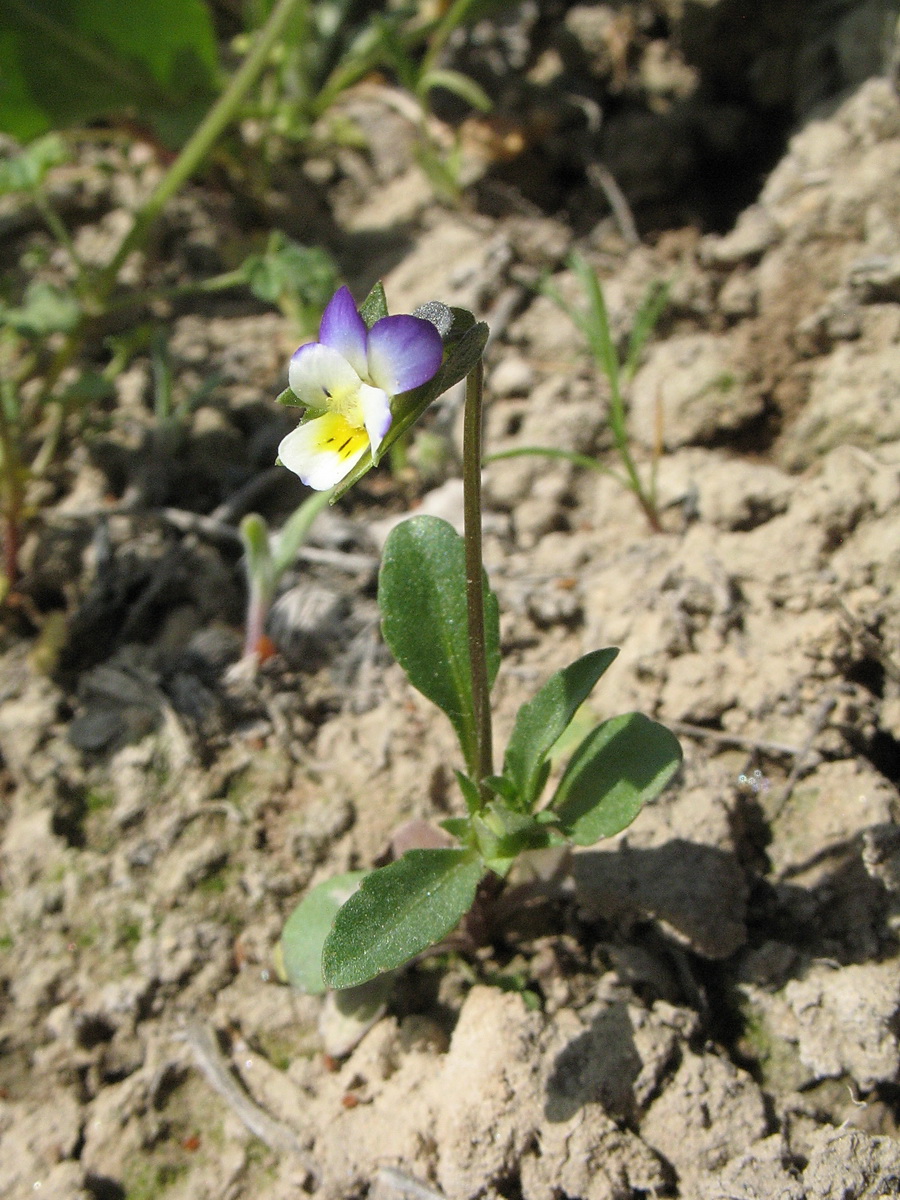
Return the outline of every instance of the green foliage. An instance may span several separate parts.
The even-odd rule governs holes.
[[[314,492],[303,501],[289,518],[273,542],[267,523],[260,515],[253,513],[245,515],[240,524],[239,531],[245,555],[244,562],[249,594],[246,623],[244,655],[245,660],[259,660],[266,619],[282,576],[295,561],[300,546],[304,543],[317,516],[331,499],[331,492]]]
[[[100,0],[0,0],[0,76],[0,129],[24,141],[50,130],[82,123],[107,115],[132,116],[150,120],[167,139],[180,141],[215,94],[218,70],[217,47],[209,10],[203,0],[142,0],[137,4],[116,4]]]
[[[642,477],[634,459],[627,430],[624,390],[635,374],[644,348],[668,302],[669,286],[662,283],[652,285],[648,290],[634,318],[625,353],[621,358],[611,331],[605,299],[599,278],[583,256],[574,251],[567,263],[580,282],[586,302],[586,307],[571,304],[549,280],[544,279],[540,290],[566,313],[582,334],[598,369],[606,377],[610,390],[609,425],[624,475],[583,454],[549,447],[523,447],[490,455],[486,461],[523,456],[537,456],[564,459],[582,467],[610,475],[634,493],[652,529],[659,531],[661,527],[656,491],[655,456],[647,480]]]
[[[458,586],[465,573],[465,552],[463,540],[447,522],[431,516],[416,516],[399,524],[391,533],[385,546],[379,581],[379,603],[383,616],[383,631],[386,642],[414,686],[447,714],[456,732],[469,770],[474,770],[476,739],[476,716],[474,708],[465,589]],[[499,664],[499,612],[496,596],[488,589],[485,575],[485,621],[488,652],[489,683],[493,683]]]
[[[355,0],[318,0],[298,7],[283,43],[271,58],[255,113],[274,136],[306,143],[314,137],[314,125],[346,90],[377,71],[390,73],[418,107],[416,123],[420,161],[439,195],[456,200],[460,192],[457,145],[448,150],[434,139],[429,129],[431,92],[439,88],[450,91],[472,107],[487,112],[491,106],[490,99],[476,82],[457,71],[439,66],[439,59],[453,31],[494,7],[475,0],[456,0],[437,17],[426,16],[421,5],[387,3],[367,5]],[[272,7],[270,0],[256,0],[248,6],[250,27],[264,20]]]
[[[327,989],[322,972],[322,950],[336,914],[357,889],[367,873],[363,871],[353,871],[332,878],[314,887],[294,910],[284,927],[280,941],[284,971],[291,985],[308,994],[319,994]]]
[[[30,143],[19,151],[0,161],[0,195],[18,192],[30,192],[40,187],[48,171],[53,167],[61,164],[67,160],[68,156],[62,140],[57,134],[51,133]]]
[[[81,306],[71,291],[64,290],[46,281],[34,280],[28,284],[22,304],[17,306],[7,306],[0,302],[0,326],[5,326],[26,337],[45,337],[52,333],[73,331],[81,316]]]
[[[154,123],[161,135],[177,143],[202,115],[191,136],[140,208],[105,267],[89,269],[80,259],[67,229],[41,187],[47,170],[62,157],[61,143],[52,134],[11,155],[0,173],[0,191],[25,191],[62,247],[66,249],[77,280],[66,293],[44,281],[33,281],[20,303],[0,305],[0,531],[4,559],[0,575],[0,603],[17,580],[27,481],[44,473],[51,462],[71,407],[87,398],[70,387],[67,370],[113,307],[126,308],[135,301],[113,302],[120,270],[132,253],[141,249],[167,203],[199,168],[219,137],[236,118],[302,0],[276,0],[245,61],[210,108],[217,81],[216,46],[209,10],[203,0],[144,0],[140,5],[114,5],[102,0],[0,0],[0,127],[25,141],[52,127],[120,113]],[[249,282],[241,270],[199,285],[195,290],[212,291]],[[106,384],[127,359],[130,339],[124,336],[105,374]],[[165,407],[172,398],[164,373],[157,372],[157,399]],[[41,344],[50,333],[63,336],[49,357]],[[24,400],[24,385],[37,377],[42,385]]]
[[[166,335],[157,329],[151,339],[151,364],[153,380],[154,410],[158,434],[182,432],[189,417],[221,383],[222,376],[217,373],[208,376],[192,391],[180,394],[177,388]]]
[[[549,766],[548,756],[555,743],[565,732],[579,707],[587,698],[596,683],[618,654],[616,647],[592,652],[552,675],[534,699],[520,708],[505,755],[504,773],[514,786],[517,801],[526,811],[530,811],[546,783]]]
[[[473,904],[476,890],[485,868],[480,858],[469,850],[411,850],[397,861],[366,876],[359,889],[340,910],[325,943],[322,961],[324,977],[329,987],[342,988],[354,986],[402,964],[449,933]]]
[[[323,248],[302,246],[279,231],[272,231],[264,254],[248,256],[241,269],[253,294],[263,301],[276,305],[291,319],[301,337],[314,330],[327,303],[336,289],[338,282],[337,267],[331,255]]]
[[[667,729],[639,714],[625,714],[586,729],[582,705],[618,653],[613,647],[590,652],[556,673],[518,711],[499,775],[492,768],[490,721],[478,699],[488,697],[500,663],[498,604],[480,564],[479,521],[472,514],[473,479],[480,473],[480,442],[470,434],[481,427],[481,357],[487,332],[469,313],[434,303],[416,314],[434,322],[445,342],[444,364],[435,381],[400,399],[399,411],[415,419],[421,408],[463,374],[473,373],[467,388],[466,461],[464,469],[467,544],[447,522],[426,515],[406,519],[391,532],[384,549],[378,593],[385,639],[412,685],[444,711],[459,738],[467,773],[456,772],[467,815],[448,818],[440,824],[460,847],[410,850],[401,859],[365,875],[357,891],[339,907],[325,884],[311,893],[290,918],[283,942],[289,976],[307,986],[353,989],[403,964],[450,934],[476,901],[481,883],[489,874],[503,879],[520,854],[563,844],[588,845],[621,831],[671,781],[682,759],[678,742]],[[388,313],[383,289],[378,284],[360,310],[368,327]],[[571,755],[549,803],[542,799],[553,765],[567,751]],[[483,639],[470,626],[470,615],[483,602]]]
[[[669,782],[681,763],[681,748],[675,736],[663,726],[638,713],[631,713],[605,721],[587,736],[572,756],[551,803],[563,833],[578,845],[589,845],[620,832],[634,820],[644,803],[658,795]]]

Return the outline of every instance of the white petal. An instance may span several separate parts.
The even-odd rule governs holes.
[[[373,458],[377,458],[378,447],[391,426],[392,418],[389,396],[381,389],[362,383],[359,390],[359,401],[361,406],[366,429],[370,441]]]
[[[307,486],[322,491],[329,489],[345,477],[361,458],[368,447],[368,437],[365,431],[353,428],[339,415],[329,413],[298,426],[280,442],[278,456],[283,465],[298,475]]]
[[[356,394],[360,385],[359,376],[347,360],[336,350],[321,343],[307,343],[299,348],[292,357],[289,368],[289,387],[304,404],[318,410],[325,409],[337,411],[346,411],[348,405],[356,402]]]

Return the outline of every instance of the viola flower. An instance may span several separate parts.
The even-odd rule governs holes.
[[[304,344],[293,354],[289,369],[289,388],[315,415],[283,438],[278,450],[279,461],[315,490],[327,490],[342,480],[370,448],[373,459],[392,422],[391,399],[431,380],[441,365],[443,350],[441,335],[430,321],[409,315],[385,316],[367,328],[346,286],[338,290],[323,313],[318,342]]]

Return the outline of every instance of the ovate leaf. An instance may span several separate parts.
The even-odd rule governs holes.
[[[644,803],[656,797],[672,778],[681,763],[682,753],[678,741],[669,730],[639,713],[630,713],[604,722],[586,737],[570,761],[551,804],[563,832],[578,845],[589,845],[619,832],[633,821]]]
[[[0,161],[0,195],[21,191],[30,191],[39,187],[48,171],[53,167],[65,162],[68,156],[63,142],[58,134],[51,133],[34,141]],[[2,43],[0,43],[0,56],[2,56]]]
[[[331,988],[354,987],[386,971],[395,969],[448,934],[471,907],[485,867],[479,857],[468,849],[410,850],[399,860],[368,875],[357,892],[343,905],[325,942],[323,957],[324,982]]]
[[[504,760],[504,773],[516,786],[522,806],[529,811],[538,798],[540,788],[545,780],[543,765],[553,745],[566,729],[580,705],[585,701],[596,683],[618,654],[616,647],[591,652],[551,676],[533,699],[519,709]]]
[[[337,267],[327,251],[318,247],[307,247],[289,238],[280,231],[274,231],[270,236],[264,253],[247,257],[242,267],[252,293],[266,302],[277,305],[287,299],[295,299],[301,303],[318,309],[321,314],[335,290],[337,283]]]
[[[77,324],[81,314],[79,302],[73,293],[42,280],[34,280],[27,286],[22,306],[6,308],[0,305],[0,325],[7,325],[26,337],[43,337],[56,332],[68,332]]]
[[[378,602],[382,613],[384,638],[413,685],[445,712],[455,729],[467,764],[474,763],[476,730],[473,700],[465,584],[465,554],[463,540],[448,522],[424,514],[404,521],[392,531],[385,546],[379,580]],[[485,576],[485,628],[489,681],[492,685],[499,665],[499,612],[496,597],[490,590]]]
[[[295,987],[309,994],[318,994],[326,990],[322,969],[323,946],[339,909],[357,889],[366,872],[354,871],[331,878],[313,888],[294,910],[284,926],[280,943],[284,968],[288,981]]]

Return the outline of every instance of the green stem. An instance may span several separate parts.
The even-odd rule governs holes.
[[[4,379],[0,384],[3,393],[0,397],[0,511],[2,550],[2,573],[9,588],[18,578],[18,555],[20,535],[21,512],[24,498],[22,483],[22,465],[19,449],[19,436],[11,411],[14,407],[10,401],[8,380]]]
[[[482,553],[481,518],[482,413],[483,405],[483,363],[480,358],[467,377],[463,446],[464,524],[468,631],[476,741],[474,772],[484,803],[491,794],[482,782],[493,773],[492,732],[484,611],[484,593]]]
[[[195,131],[157,187],[136,215],[133,226],[123,240],[112,260],[101,274],[97,291],[103,300],[112,289],[120,269],[130,254],[142,245],[150,229],[166,205],[196,171],[218,138],[235,117],[247,93],[257,80],[265,66],[271,51],[282,35],[297,6],[303,0],[278,0],[259,34],[253,47],[225,90]]]
[[[34,188],[30,194],[32,200],[50,231],[67,253],[78,274],[79,284],[83,283],[88,274],[86,266],[78,253],[73,240],[63,222],[39,188]]]
[[[241,267],[212,277],[170,287],[144,291],[139,294],[127,296],[105,305],[104,316],[117,315],[133,308],[146,307],[155,302],[164,301],[174,301],[199,295],[206,295],[247,286],[248,282],[246,272]]]

